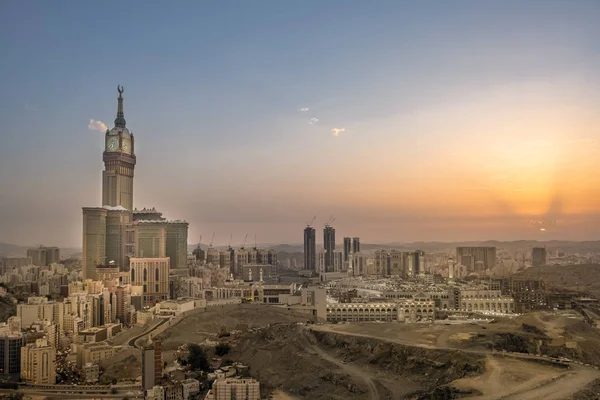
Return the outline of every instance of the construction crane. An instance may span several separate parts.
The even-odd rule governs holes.
[[[243,244],[241,247],[242,251],[245,247],[245,246],[247,239],[248,234],[246,232]]]
[[[230,250],[232,249],[231,245],[232,239],[232,233],[230,233],[230,237],[228,247],[229,251]]]
[[[212,238],[210,242],[209,247],[212,248],[213,246],[213,244],[215,236],[215,232],[213,232]]]
[[[255,243],[254,250],[257,250],[257,238],[256,240],[257,237],[255,233],[254,237],[255,235]]]
[[[325,224],[327,226],[328,226],[335,221],[335,218],[333,214]]]
[[[307,227],[312,227],[312,225],[316,219],[316,216],[314,216],[310,223],[307,223]]]

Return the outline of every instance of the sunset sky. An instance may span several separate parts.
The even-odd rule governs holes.
[[[600,1],[285,1],[156,2],[6,1],[0,2],[0,242],[81,247],[82,206],[100,206],[104,124],[112,127],[116,112],[117,83],[124,86],[126,124],[135,133],[137,162],[134,195],[136,207],[156,207],[170,218],[190,221],[189,243],[208,242],[214,231],[216,244],[241,243],[245,233],[263,243],[301,243],[303,226],[315,216],[317,229],[333,214],[338,236],[360,236],[363,242],[545,239],[600,240]]]

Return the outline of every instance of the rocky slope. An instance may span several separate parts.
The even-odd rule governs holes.
[[[460,394],[445,386],[453,380],[483,373],[485,364],[483,356],[456,351],[434,350],[394,344],[375,339],[355,337],[333,333],[312,331],[307,326],[291,325],[275,325],[252,332],[248,332],[237,339],[232,339],[232,352],[229,357],[249,365],[251,375],[261,380],[261,386],[268,392],[278,389],[298,398],[323,399],[365,399],[369,398],[390,399],[416,398],[420,399],[457,398]]]

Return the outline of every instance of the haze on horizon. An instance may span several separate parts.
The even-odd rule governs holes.
[[[364,242],[546,239],[597,240],[600,232],[600,41],[600,1],[435,1],[413,2],[313,1],[262,1],[254,2],[105,2],[101,3],[8,1],[0,4],[0,91],[5,95],[0,98],[0,242],[81,247],[82,206],[100,204],[104,125],[112,127],[116,112],[117,83],[124,86],[125,117],[136,138],[137,159],[134,198],[135,207],[155,207],[171,218],[190,221],[189,243],[208,242],[215,231],[215,244],[242,243],[245,234],[261,243],[300,243],[304,225],[316,215],[319,241],[324,221],[335,214],[337,236],[360,236]]]

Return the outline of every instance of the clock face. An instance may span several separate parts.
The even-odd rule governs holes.
[[[107,146],[107,150],[110,151],[117,151],[118,147],[118,138],[116,137],[111,137],[108,139]]]

